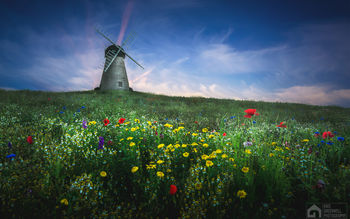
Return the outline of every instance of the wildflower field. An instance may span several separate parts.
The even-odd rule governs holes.
[[[0,215],[4,218],[100,218],[293,218],[305,218],[307,202],[345,202],[350,204],[350,108],[326,107],[295,104],[225,100],[206,98],[171,97],[134,92],[111,91],[107,92],[75,92],[59,93],[28,91],[0,91]]]

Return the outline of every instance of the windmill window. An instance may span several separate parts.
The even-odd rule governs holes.
[[[122,87],[122,82],[119,81],[118,84],[119,87]]]

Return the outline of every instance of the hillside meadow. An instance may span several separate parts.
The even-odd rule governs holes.
[[[17,91],[0,91],[0,214],[6,218],[196,218],[305,218],[307,203],[350,202],[350,109],[333,106],[315,106],[299,104],[245,101],[192,97],[172,97],[136,92],[108,91],[63,92]]]

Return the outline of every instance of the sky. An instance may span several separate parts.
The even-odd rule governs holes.
[[[176,96],[196,96],[243,100],[302,103],[316,105],[335,105],[350,108],[350,0],[286,0],[282,1],[274,0],[263,1],[259,0],[236,1],[232,0],[117,0],[105,1],[79,0],[69,1],[1,0],[0,7],[0,88],[11,90],[74,91],[91,90],[99,86],[104,62],[104,49],[111,44],[94,30],[96,26],[118,44],[123,43],[133,32],[135,37],[126,44],[125,49],[128,54],[145,68],[143,69],[126,57],[125,61],[130,87],[137,91]]]

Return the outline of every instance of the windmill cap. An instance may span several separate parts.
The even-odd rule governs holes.
[[[105,49],[105,56],[107,56],[107,54],[110,50],[114,50],[116,52],[120,49],[116,48],[118,47],[114,45],[111,45]],[[119,50],[118,56],[125,58],[125,54],[122,49],[120,52]]]

